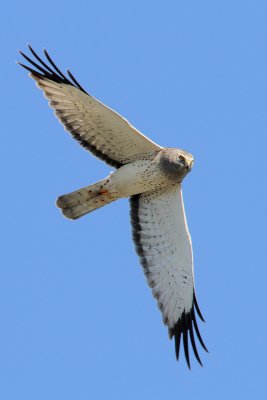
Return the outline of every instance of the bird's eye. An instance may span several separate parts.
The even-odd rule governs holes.
[[[185,158],[181,155],[177,157],[179,161],[182,161],[180,162],[185,163]]]

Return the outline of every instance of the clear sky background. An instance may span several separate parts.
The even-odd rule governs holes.
[[[266,1],[117,1],[36,1],[4,2],[1,7],[1,122],[1,208],[0,327],[0,398],[4,400],[165,399],[266,399],[267,326],[266,319],[266,244],[267,24],[267,5]],[[185,206],[194,246],[196,287],[198,300],[207,324],[198,323],[210,355],[200,350],[204,368],[192,360],[192,370],[188,371],[183,355],[177,365],[174,353],[174,343],[170,341],[155,302],[146,283],[131,240],[128,200],[121,200],[75,222],[64,219],[55,205],[55,197],[91,183],[107,175],[111,169],[85,151],[63,131],[40,92],[14,60],[23,60],[17,53],[18,48],[26,52],[27,41],[40,53],[45,46],[62,69],[69,68],[86,90],[129,119],[131,123],[161,145],[185,148],[195,155],[195,167],[184,183]]]

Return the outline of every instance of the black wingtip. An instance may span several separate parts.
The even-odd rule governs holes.
[[[67,69],[67,72],[69,76],[74,83],[78,88],[84,92],[86,91],[83,89],[83,88],[78,82],[73,75],[69,69]]]
[[[206,346],[205,345],[203,340],[200,334],[197,323],[194,311],[194,308],[192,308],[191,312],[191,316],[193,323],[194,328],[197,335],[199,341],[204,350],[208,353],[209,353],[209,352]]]
[[[184,329],[183,334],[183,338],[184,352],[187,364],[189,369],[191,369],[190,362],[189,350],[188,341],[188,330],[186,329]]]
[[[30,64],[37,69],[36,70],[28,66],[21,63],[17,63],[20,65],[31,73],[39,78],[45,78],[53,81],[59,83],[61,83],[73,86],[79,89],[85,93],[88,94],[68,70],[68,74],[72,81],[69,80],[56,65],[48,53],[46,49],[43,50],[45,56],[48,61],[48,63],[41,59],[41,57],[33,50],[32,46],[28,43],[27,46],[33,57],[33,59],[29,57],[23,52],[19,49],[18,51],[25,60]]]
[[[41,63],[39,64],[42,64],[45,69],[53,76],[54,72],[52,68],[50,68],[50,66],[41,59],[38,54],[34,51],[32,47],[28,44],[28,47],[33,56]]]
[[[199,329],[197,323],[195,312],[196,305],[194,300],[190,311],[187,312],[184,310],[179,319],[173,327],[169,328],[169,334],[170,340],[174,335],[175,345],[175,351],[177,362],[179,359],[179,355],[181,336],[183,336],[183,343],[185,359],[189,369],[191,369],[190,357],[189,346],[189,340],[196,359],[202,368],[203,366],[202,362],[198,353],[194,332],[195,331],[197,337],[200,344],[207,353],[208,351],[200,334]],[[188,338],[189,335],[190,340]]]
[[[22,67],[35,76],[42,77],[42,75],[33,69],[17,61],[15,62]]]
[[[176,358],[177,362],[179,360],[180,344],[181,337],[181,333],[177,333],[176,335],[175,333],[175,350]]]
[[[63,79],[64,83],[68,83],[68,84],[72,85],[72,84],[68,79],[61,71],[56,65],[48,53],[46,49],[43,50],[43,51],[47,59],[52,66],[55,70],[61,77]]]
[[[192,320],[190,314],[188,314],[187,317],[187,321],[190,337],[190,339],[193,351],[196,358],[199,364],[203,367],[203,365],[199,356],[196,345],[194,335],[192,323]]]
[[[195,293],[195,290],[193,293],[193,300],[197,313],[199,317],[202,321],[203,322],[205,323],[204,317],[203,317],[199,307],[198,304]]]

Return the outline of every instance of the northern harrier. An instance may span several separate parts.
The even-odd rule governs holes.
[[[177,361],[179,357],[180,340],[182,335],[185,356],[189,369],[190,365],[188,339],[189,335],[193,351],[198,362],[202,365],[195,342],[194,331],[203,348],[207,351],[198,329],[195,313],[204,321],[196,300],[194,285],[192,247],[184,210],[181,186],[182,179],[190,172],[193,165],[193,156],[188,152],[174,148],[163,148],[143,135],[118,114],[97,100],[85,91],[68,70],[68,78],[59,69],[45,50],[46,63],[41,59],[29,45],[33,60],[21,52],[22,56],[36,69],[20,64],[30,72],[30,76],[44,93],[60,122],[82,146],[117,170],[101,181],[58,198],[57,205],[68,219],[76,219],[120,198],[129,197],[133,240],[149,285],[163,315],[163,322],[167,325],[170,338],[174,337]]]

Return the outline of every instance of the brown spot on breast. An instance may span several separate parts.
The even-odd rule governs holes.
[[[106,195],[110,194],[108,190],[106,189],[102,189],[99,191],[99,195]]]

